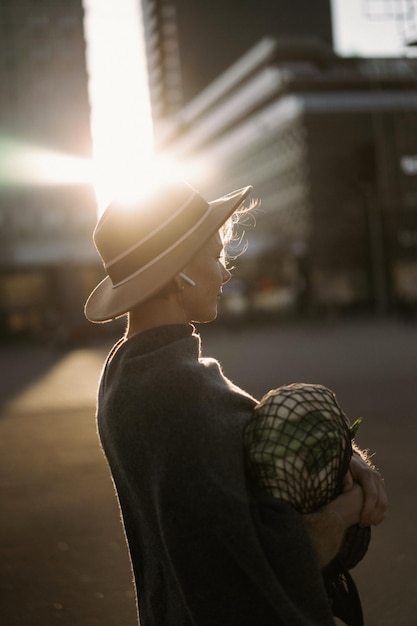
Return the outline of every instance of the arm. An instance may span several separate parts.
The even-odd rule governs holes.
[[[341,547],[346,530],[346,526],[344,521],[337,511],[330,509],[325,509],[320,511],[303,515],[303,521],[308,533],[320,568],[322,569],[331,562],[338,553]]]
[[[337,554],[340,549],[347,529],[360,521],[360,515],[363,503],[363,493],[361,487],[357,484],[352,484],[351,488],[337,497],[319,511],[302,516],[311,540],[318,561],[321,568],[325,567]]]
[[[313,545],[320,567],[325,567],[337,554],[341,546],[347,528],[358,523],[363,526],[376,525],[383,521],[387,506],[387,498],[382,477],[370,463],[364,453],[355,448],[355,453],[352,458],[349,471],[345,477],[342,494],[336,498],[320,511],[302,516]]]

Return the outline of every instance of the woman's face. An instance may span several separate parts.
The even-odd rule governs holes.
[[[219,233],[215,233],[182,271],[195,282],[195,287],[184,282],[184,288],[180,293],[183,308],[188,321],[201,322],[208,322],[214,320],[217,315],[217,309],[223,286],[230,278],[230,273],[224,266],[223,244]]]

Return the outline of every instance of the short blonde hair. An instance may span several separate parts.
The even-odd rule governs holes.
[[[245,252],[247,248],[247,244],[243,243],[245,232],[244,227],[248,225],[252,227],[255,223],[255,219],[254,210],[260,206],[260,200],[251,200],[248,206],[243,203],[239,206],[228,220],[224,223],[219,232],[222,240],[223,246],[228,249],[225,252],[225,260],[236,258]]]

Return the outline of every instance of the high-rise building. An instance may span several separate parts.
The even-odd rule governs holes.
[[[251,303],[261,302],[261,307],[297,307],[301,310],[317,311],[325,308],[372,307],[378,311],[417,308],[417,138],[416,59],[340,58],[331,47],[330,3],[305,0],[249,3],[209,3],[204,10],[201,3],[184,0],[143,0],[151,94],[157,148],[194,167],[192,182],[209,198],[250,183],[262,202],[248,251],[239,263]],[[174,86],[174,100],[165,88]],[[162,28],[168,16],[170,28]],[[167,81],[176,68],[175,80]],[[180,106],[182,86],[184,105]]]
[[[266,37],[231,66],[161,127],[158,147],[183,162],[191,163],[196,169],[192,181],[210,198],[251,182],[262,203],[255,232],[251,234],[252,252],[239,263],[256,292],[259,284],[274,285],[277,304],[299,302],[302,308],[365,306],[381,311],[417,305],[417,223],[416,219],[417,149],[415,127],[417,116],[417,65],[414,59],[382,59],[340,58],[326,45],[298,39],[284,43],[280,38]]]
[[[0,306],[2,330],[7,332],[22,329],[42,330],[46,324],[62,327],[82,313],[81,302],[92,281],[87,274],[95,271],[91,232],[96,219],[96,205],[91,187],[80,184],[64,183],[58,178],[54,184],[52,171],[40,171],[43,157],[55,154],[59,157],[91,158],[90,114],[88,97],[82,0],[55,2],[44,0],[2,0],[0,8],[0,142],[2,165],[0,177]]]
[[[281,39],[316,38],[330,46],[332,45],[331,0],[209,0],[142,0],[142,6],[150,85],[150,94],[156,133],[160,123],[186,104],[265,36],[272,35]]]

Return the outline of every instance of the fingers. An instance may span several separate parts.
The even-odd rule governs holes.
[[[388,504],[387,496],[382,478],[377,471],[371,469],[369,473],[365,475],[361,485],[364,492],[364,502],[361,514],[360,524],[364,525],[376,525],[380,523],[384,520]]]
[[[354,454],[351,461],[350,467],[350,471],[354,481],[358,483],[363,489],[364,499],[360,517],[360,525],[376,525],[384,520],[388,504],[388,500],[383,479],[379,472],[366,463],[360,456]]]

